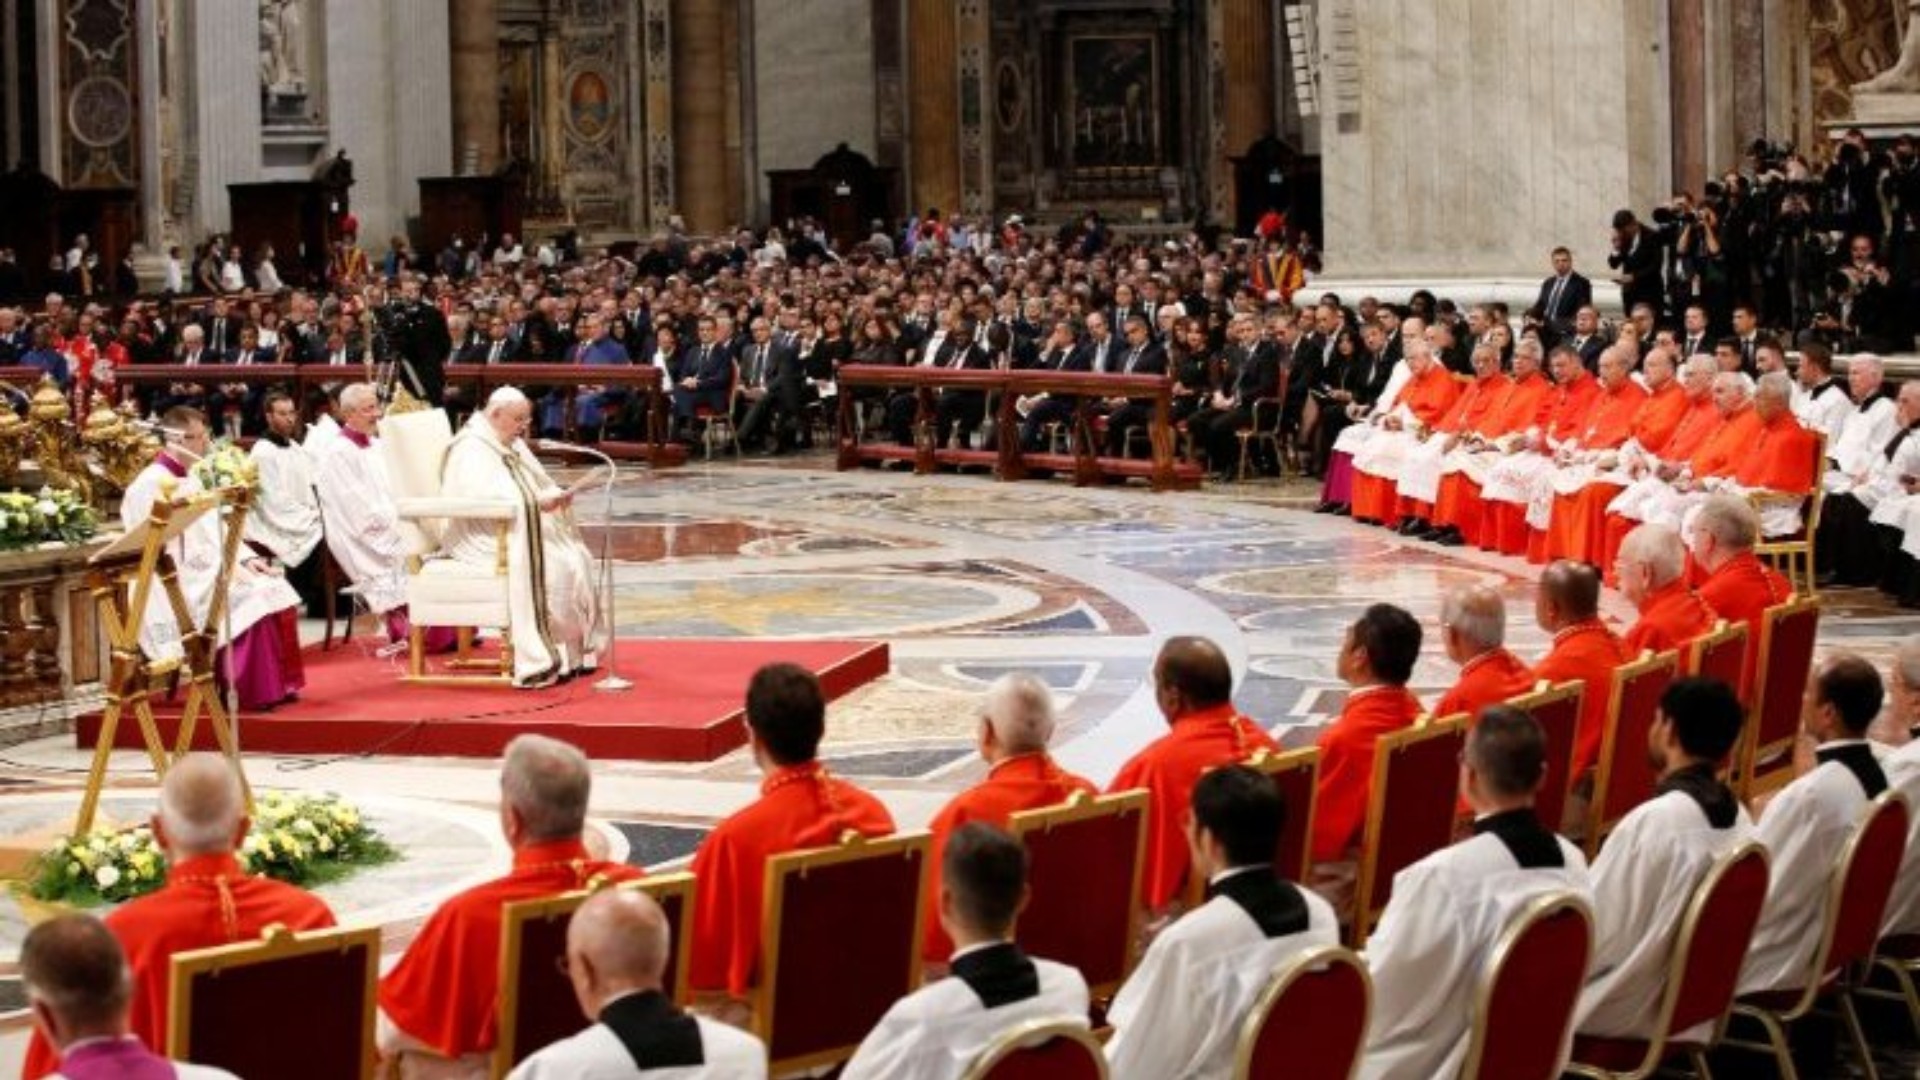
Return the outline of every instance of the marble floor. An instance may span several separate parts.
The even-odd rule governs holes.
[[[875,789],[905,827],[923,824],[946,798],[983,774],[972,748],[978,695],[998,674],[1021,669],[1041,674],[1062,702],[1056,753],[1065,766],[1104,783],[1129,755],[1164,729],[1146,678],[1157,645],[1170,634],[1202,634],[1221,642],[1240,675],[1237,703],[1289,744],[1309,743],[1345,697],[1332,665],[1343,629],[1365,605],[1384,600],[1405,606],[1430,629],[1414,688],[1431,701],[1455,676],[1433,635],[1443,593],[1462,583],[1489,583],[1509,598],[1509,644],[1527,659],[1544,652],[1545,636],[1532,622],[1533,569],[1514,559],[1429,545],[1307,512],[1315,492],[1298,482],[1266,481],[1157,495],[1137,486],[1077,489],[1057,481],[1004,485],[983,477],[834,471],[823,457],[809,459],[696,465],[622,481],[612,493],[610,520],[593,498],[579,509],[593,543],[610,529],[619,630],[627,636],[882,637],[892,644],[893,672],[832,707],[825,753],[834,769]],[[612,849],[656,867],[684,860],[711,823],[754,798],[759,778],[743,750],[706,764],[597,763],[594,805]],[[454,817],[492,808],[498,792],[494,762],[384,757],[372,746],[365,754],[316,759],[250,756],[248,773],[257,786],[331,790],[369,801],[404,791],[412,804],[439,803]],[[86,763],[68,736],[0,749],[0,827],[12,803],[72,788]],[[1872,596],[1835,593],[1821,643],[1884,658],[1900,636],[1920,630],[1920,614],[1890,608]],[[417,882],[409,911],[379,909],[377,875],[336,886],[349,907],[380,912],[393,950],[405,941],[417,913],[471,877],[445,868]],[[135,798],[144,757],[122,752],[112,765]],[[503,857],[466,837],[456,844],[483,873]],[[608,696],[608,708],[646,709],[643,696]],[[1605,615],[1625,621],[1631,614],[1621,597],[1607,596]],[[0,1036],[0,1072],[18,1033]],[[12,939],[0,910],[0,962]]]

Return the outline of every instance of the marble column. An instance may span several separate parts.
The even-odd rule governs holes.
[[[841,142],[871,158],[875,156],[876,100],[871,0],[767,0],[754,6],[753,118],[758,159],[752,178],[762,204],[769,196],[766,174],[770,170],[807,169]]]
[[[644,55],[644,90],[645,167],[647,203],[645,221],[650,229],[663,228],[676,209],[676,200],[672,17],[670,0],[642,0]]]
[[[477,175],[492,174],[501,164],[499,97],[500,73],[498,11],[497,0],[449,0],[450,8],[457,6],[457,15],[451,16],[451,80],[453,157],[456,169],[466,169],[472,153],[472,165]]]
[[[673,31],[673,93],[677,186],[680,193],[679,210],[694,233],[711,233],[728,225],[726,191],[733,175],[727,169],[727,137],[723,6],[706,0],[675,0]]]
[[[1698,192],[1707,174],[1708,132],[1707,98],[1708,90],[1706,0],[1668,0],[1670,97],[1672,114],[1672,183],[1675,188]]]
[[[187,231],[196,238],[203,231],[223,231],[230,227],[229,184],[261,179],[261,93],[258,61],[260,38],[257,0],[202,0],[189,6],[191,25],[182,29],[190,35],[189,63],[193,66],[195,120],[193,130],[198,161],[195,222]],[[360,158],[360,147],[354,146],[353,157]]]
[[[959,81],[956,61],[958,29],[957,11],[953,0],[908,0],[907,49],[906,67],[909,89],[908,131],[909,213],[918,213],[935,206],[949,214],[961,204],[959,136]]]

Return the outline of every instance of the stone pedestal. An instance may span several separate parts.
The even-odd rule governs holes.
[[[1855,92],[1852,97],[1852,119],[1826,125],[1829,137],[1837,139],[1848,129],[1858,127],[1875,141],[1890,139],[1902,134],[1920,135],[1920,94]]]

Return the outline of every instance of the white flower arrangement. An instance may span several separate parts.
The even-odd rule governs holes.
[[[93,510],[71,490],[43,487],[36,493],[9,491],[0,493],[0,550],[15,550],[50,543],[76,544],[91,538],[97,531],[97,520]]]
[[[215,443],[208,453],[191,467],[191,474],[207,491],[222,488],[240,488],[256,493],[260,483],[257,467],[251,457],[230,441],[224,439]]]

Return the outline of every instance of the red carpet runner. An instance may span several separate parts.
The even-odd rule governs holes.
[[[404,684],[400,678],[405,658],[373,659],[355,641],[324,652],[315,647],[305,652],[307,685],[300,698],[266,713],[243,715],[237,727],[243,752],[497,757],[514,736],[529,731],[570,741],[592,757],[657,761],[702,761],[715,759],[748,741],[743,712],[745,688],[753,671],[769,662],[792,661],[817,673],[830,700],[887,674],[891,661],[885,643],[864,641],[766,641],[731,639],[622,639],[619,649],[619,672],[636,684],[626,692],[608,693],[592,688],[599,674],[544,690],[523,691],[501,686],[463,687]],[[182,702],[155,703],[162,739],[171,748]],[[115,746],[133,750],[141,747],[137,722],[127,713],[117,728]],[[80,719],[75,735],[80,749],[93,748],[102,716],[96,713]],[[196,747],[210,749],[214,744],[203,719],[196,733]]]

